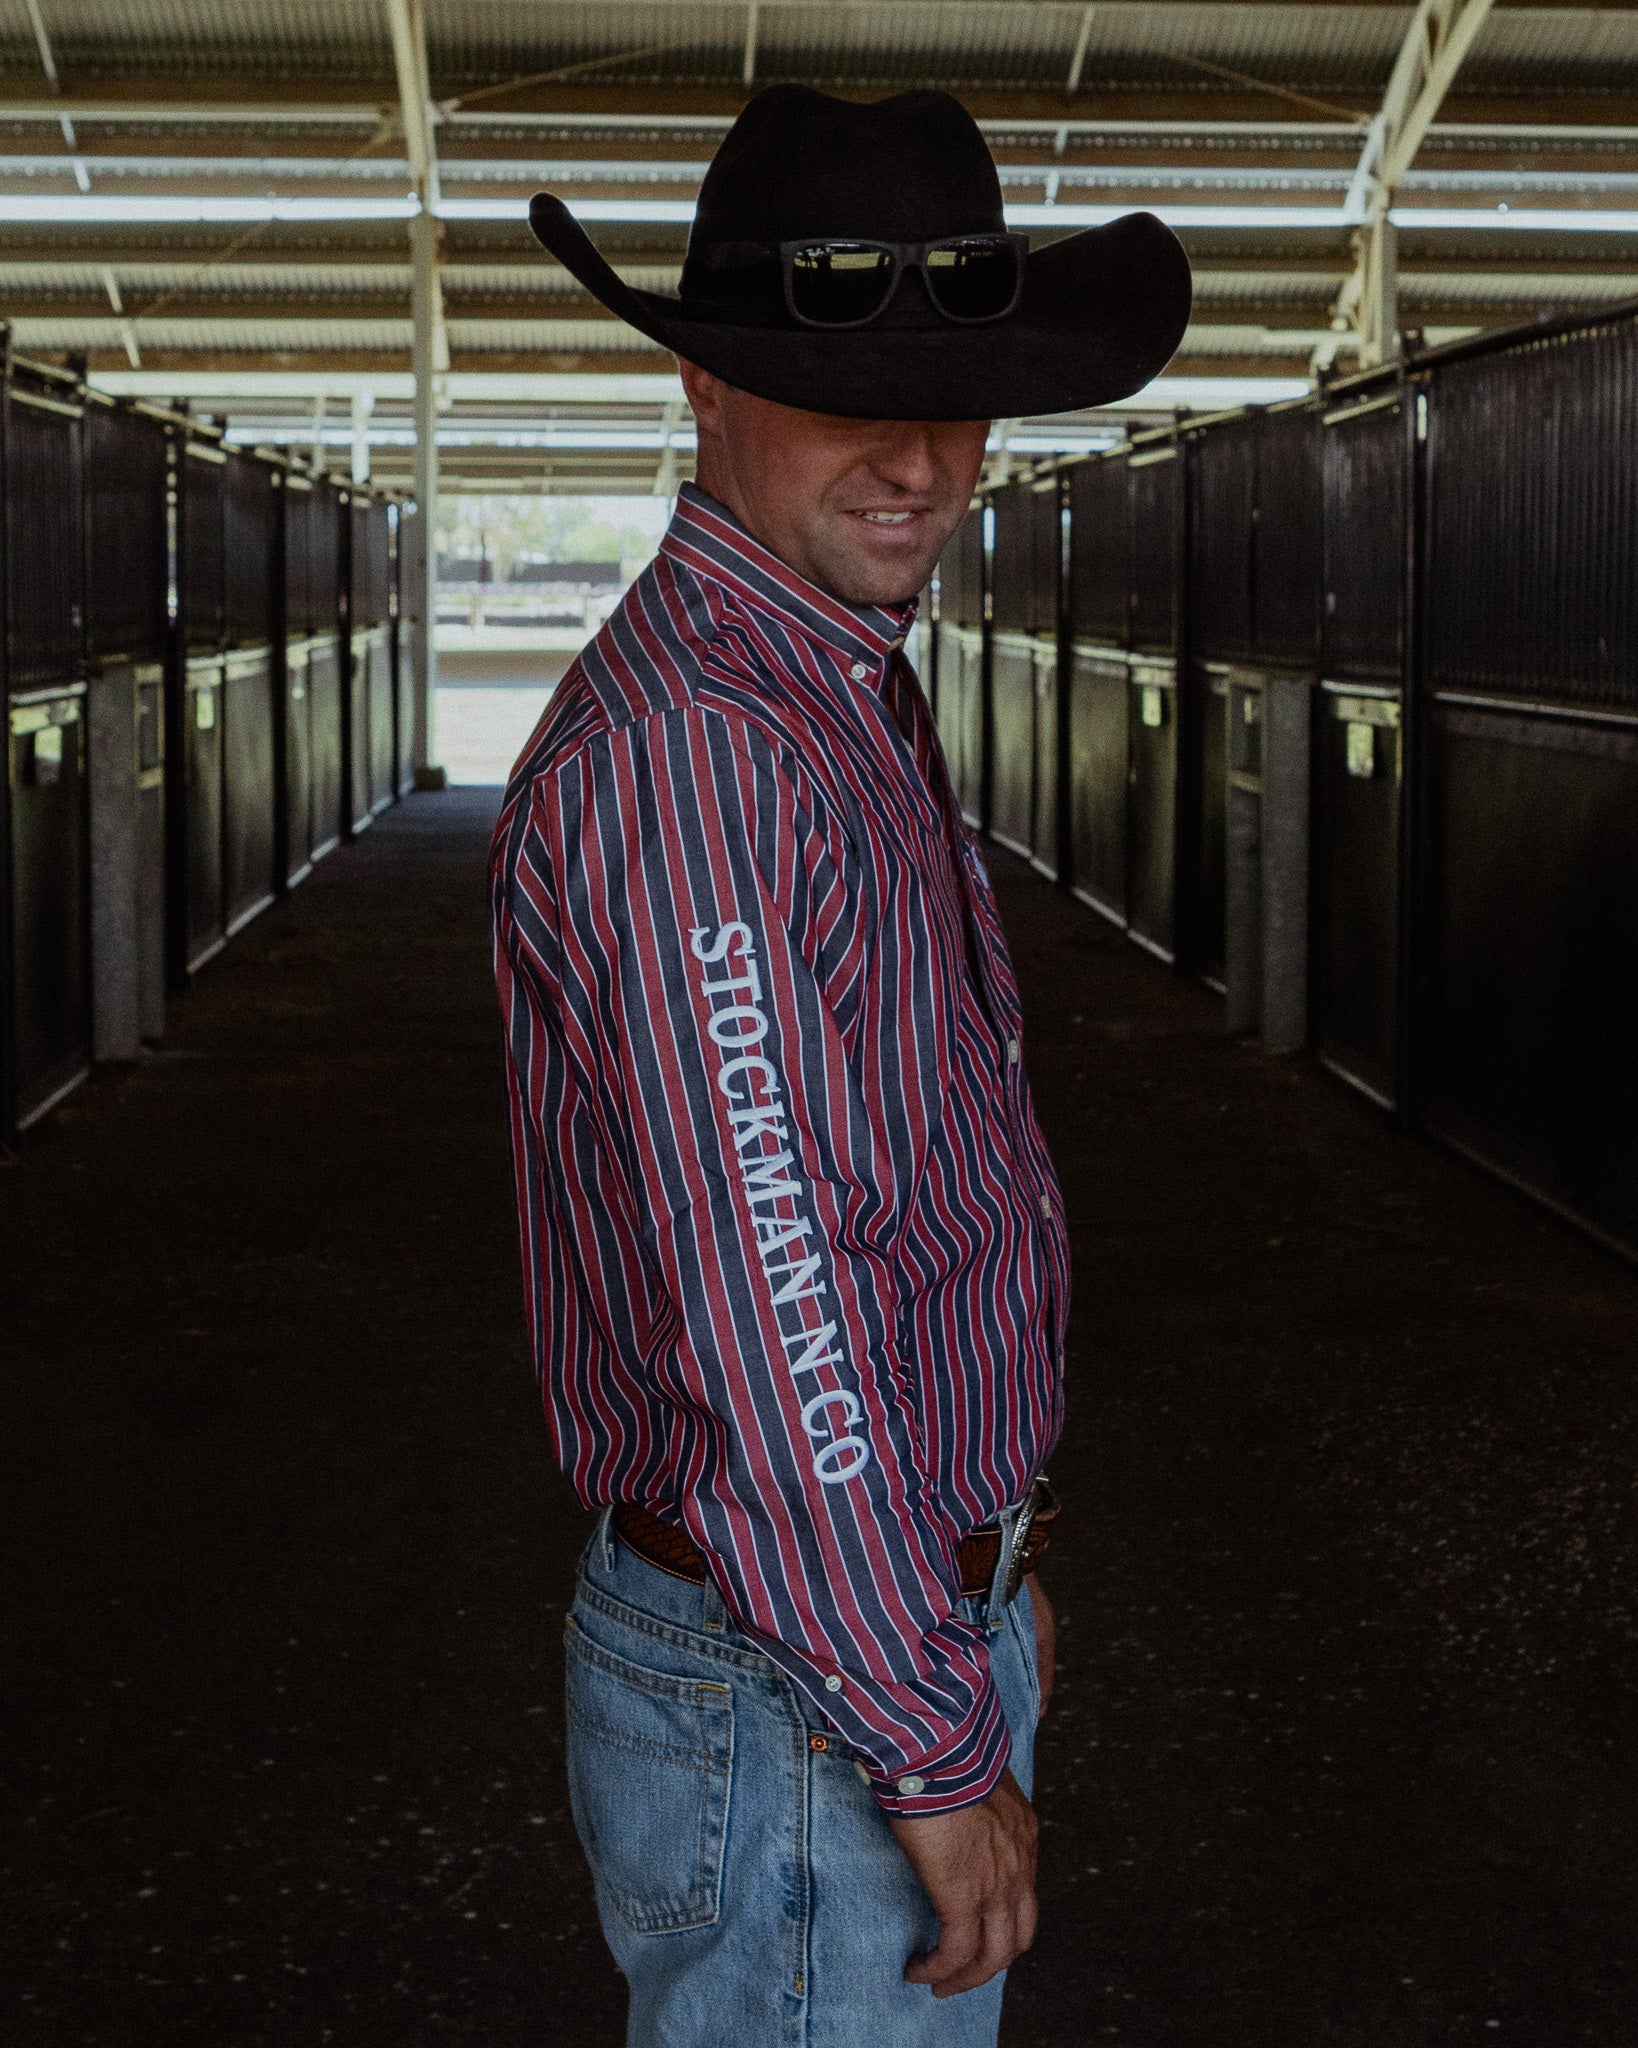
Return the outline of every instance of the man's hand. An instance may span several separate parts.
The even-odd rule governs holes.
[[[1034,1621],[1037,1662],[1037,1674],[1040,1699],[1040,1717],[1044,1718],[1052,1694],[1055,1678],[1056,1615],[1035,1575],[1029,1582]]]
[[[1032,1809],[1009,1770],[986,1801],[951,1812],[919,1818],[890,1817],[890,1826],[929,1895],[941,1922],[938,1943],[929,1953],[913,1958],[904,1972],[907,1982],[929,1984],[935,1997],[948,1997],[982,1986],[1032,1944],[1038,1920],[1035,1887],[1037,1823]]]

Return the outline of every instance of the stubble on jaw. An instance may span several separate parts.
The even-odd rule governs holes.
[[[825,415],[755,398],[684,362],[680,366],[699,428],[698,482],[788,566],[845,603],[860,606],[898,606],[918,596],[968,505],[981,469],[988,422],[875,422]],[[895,545],[886,539],[873,546],[865,513],[907,510],[920,531]]]

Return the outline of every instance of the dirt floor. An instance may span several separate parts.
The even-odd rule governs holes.
[[[616,2044],[624,2001],[602,1949],[562,1793],[559,1628],[585,1520],[552,1467],[525,1356],[482,872],[493,793],[458,791],[401,806],[240,939],[177,1005],[165,1052],[83,1089],[0,1172],[0,1441],[10,1546],[0,1651],[7,1814],[0,1841],[6,2048]],[[1069,1433],[1053,1469],[1068,1510],[1048,1581],[1064,1615],[1061,1695],[1041,1741],[1044,1928],[1010,1991],[1007,2042],[1186,2048],[1412,2048],[1461,2042],[1630,2048],[1638,2035],[1634,1602],[1638,1277],[1471,1169],[1392,1129],[1328,1077],[1223,1039],[1215,1005],[1001,855],[994,860],[1034,1024],[1026,1052],[1068,1192],[1078,1264]]]

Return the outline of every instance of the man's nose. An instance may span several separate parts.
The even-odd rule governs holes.
[[[895,423],[879,444],[872,466],[880,477],[900,489],[911,492],[929,492],[937,483],[938,471],[931,428],[920,422]]]

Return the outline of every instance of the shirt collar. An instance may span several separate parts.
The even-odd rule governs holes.
[[[725,506],[693,484],[682,485],[673,518],[659,552],[724,586],[755,610],[768,612],[823,646],[837,661],[881,663],[902,644],[916,616],[918,600],[891,607],[856,607],[834,598],[796,572],[755,539]]]

